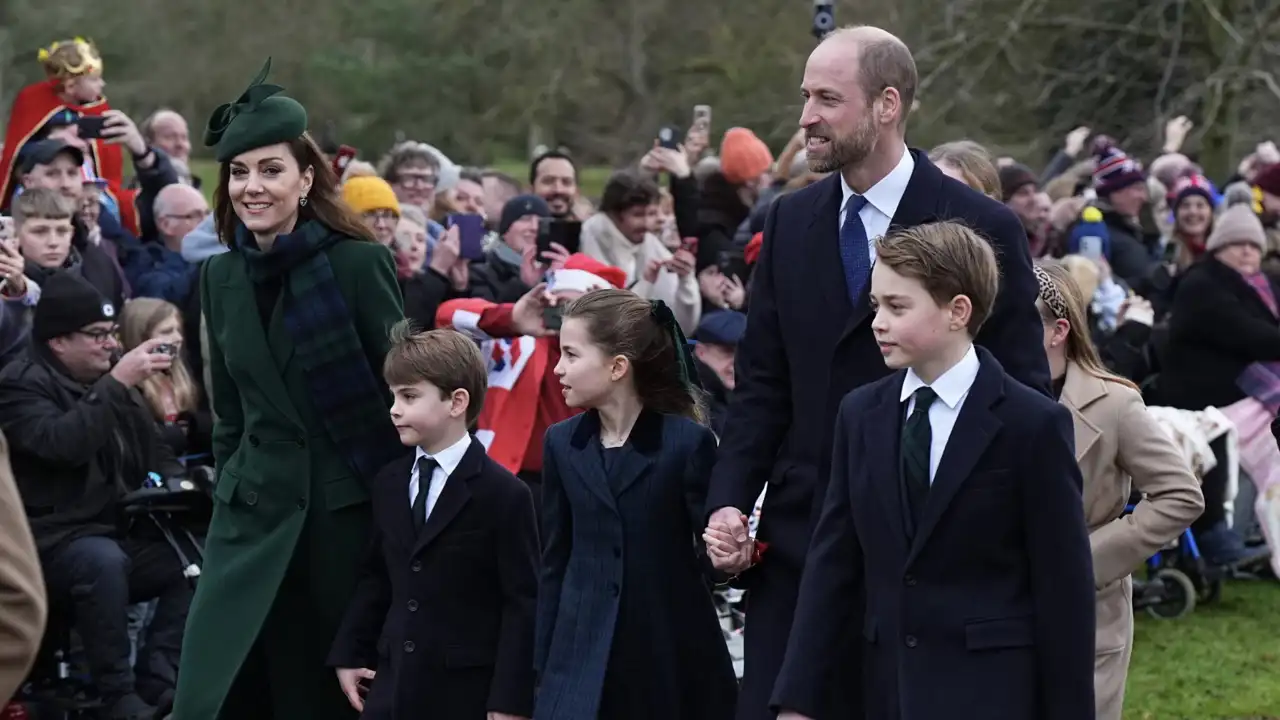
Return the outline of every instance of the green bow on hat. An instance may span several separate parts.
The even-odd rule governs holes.
[[[278,94],[284,91],[284,87],[264,83],[271,68],[271,58],[268,58],[259,73],[244,92],[235,102],[221,105],[211,115],[204,134],[204,145],[214,149],[216,161],[224,163],[244,152],[273,144],[292,141],[303,135],[307,128],[307,114],[305,108],[294,99]]]

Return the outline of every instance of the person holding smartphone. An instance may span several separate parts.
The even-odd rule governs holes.
[[[39,298],[40,287],[25,276],[25,262],[19,250],[13,218],[0,215],[0,370],[22,350],[29,332],[29,314]]]

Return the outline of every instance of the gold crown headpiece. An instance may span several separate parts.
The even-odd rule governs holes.
[[[69,79],[86,75],[96,71],[101,72],[103,68],[102,58],[91,41],[77,37],[69,41],[55,41],[47,48],[41,48],[38,53],[38,58],[49,76],[64,79]]]

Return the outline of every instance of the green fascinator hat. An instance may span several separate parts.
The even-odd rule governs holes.
[[[205,145],[213,149],[217,161],[224,164],[241,153],[282,142],[290,142],[302,136],[307,128],[307,114],[305,108],[295,100],[280,94],[285,90],[281,86],[264,83],[272,65],[269,57],[259,73],[242,95],[234,102],[221,105],[213,113],[208,122],[204,136]]]

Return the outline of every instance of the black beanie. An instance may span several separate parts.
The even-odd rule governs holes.
[[[1006,202],[1023,187],[1030,185],[1038,186],[1038,178],[1034,172],[1024,164],[1014,163],[1009,165],[999,168],[998,173],[1002,191],[1002,201]]]
[[[551,212],[547,202],[537,195],[522,195],[513,198],[505,204],[502,211],[498,228],[499,235],[503,235],[515,222],[528,215],[535,215],[542,218],[551,217]]]
[[[98,322],[114,321],[116,314],[113,304],[102,296],[96,288],[76,274],[60,271],[53,274],[43,285],[40,299],[35,308],[32,329],[33,337],[39,342],[66,335]]]

